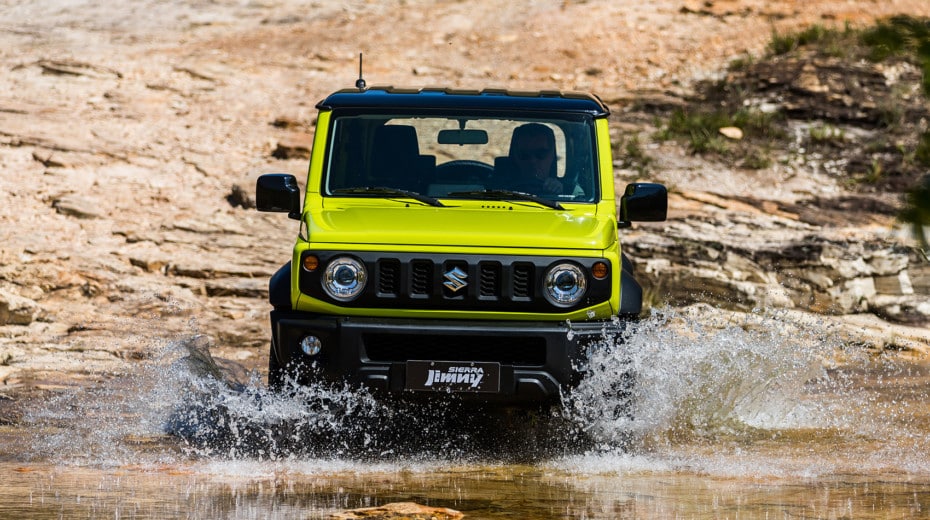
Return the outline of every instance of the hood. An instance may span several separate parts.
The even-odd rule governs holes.
[[[308,219],[309,239],[315,243],[383,245],[388,246],[488,247],[602,250],[616,240],[616,229],[612,219],[598,219],[593,205],[584,205],[584,209],[571,208],[563,211],[503,202],[485,203],[469,207],[436,207],[411,204],[394,207],[367,205],[346,205],[336,208],[321,208],[311,212]]]

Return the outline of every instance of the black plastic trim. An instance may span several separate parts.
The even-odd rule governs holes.
[[[587,93],[555,91],[532,91],[524,92],[500,90],[465,91],[445,88],[439,89],[401,89],[392,87],[374,86],[363,91],[355,89],[346,89],[333,93],[316,106],[320,109],[353,108],[402,108],[485,109],[498,111],[517,110],[527,110],[551,112],[569,112],[586,113],[598,118],[609,116],[609,109],[598,97]]]
[[[614,272],[608,260],[597,257],[568,257],[489,255],[469,255],[311,250],[302,253],[302,257],[312,254],[318,256],[320,268],[314,272],[300,271],[299,286],[301,292],[319,300],[346,308],[377,308],[389,305],[394,308],[471,311],[561,313],[593,306],[608,301],[611,295],[612,273],[600,281],[590,276],[590,268],[596,262],[608,262],[608,273]],[[322,289],[321,274],[332,257],[350,255],[363,262],[368,272],[368,283],[361,295],[349,302],[336,301]],[[559,262],[569,262],[581,266],[586,275],[587,291],[578,303],[570,307],[558,307],[548,302],[543,295],[544,276],[549,267]],[[444,274],[457,266],[467,273],[468,286],[455,292],[444,287]],[[488,280],[482,278],[482,266],[500,266],[500,293],[492,295],[482,291]],[[380,278],[379,262],[388,262],[392,267],[390,284]],[[384,292],[387,287],[400,288],[396,294]]]
[[[458,394],[462,399],[511,405],[557,403],[564,391],[578,384],[583,374],[577,368],[584,366],[588,350],[606,335],[618,335],[626,325],[624,321],[603,321],[574,323],[556,322],[508,322],[484,320],[424,320],[381,318],[353,318],[311,314],[297,311],[276,310],[271,313],[273,337],[271,354],[280,366],[298,370],[297,379],[306,377],[312,365],[314,375],[333,382],[364,385],[374,390],[408,396],[412,393],[405,390],[404,359],[397,358],[374,360],[368,355],[366,341],[373,336],[397,336],[400,340],[422,342],[414,349],[421,351],[444,338],[474,338],[476,348],[471,356],[467,351],[457,353],[455,361],[501,361],[501,390],[494,394]],[[511,338],[543,343],[544,356],[528,365],[517,360],[511,362],[499,355],[487,360],[488,350],[479,344],[483,338]],[[310,333],[321,339],[324,348],[318,356],[309,358],[300,351],[299,340]],[[424,352],[414,352],[418,357]]]

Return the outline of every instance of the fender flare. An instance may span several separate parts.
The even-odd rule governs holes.
[[[270,279],[269,284],[269,302],[275,309],[284,310],[288,310],[292,308],[290,291],[291,287],[291,262],[288,262],[275,272]]]
[[[633,267],[632,263],[626,255],[622,255],[622,262],[621,285],[621,296],[620,309],[618,314],[623,317],[638,317],[642,310],[643,292],[642,287],[633,275]]]

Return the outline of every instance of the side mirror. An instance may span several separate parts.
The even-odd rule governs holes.
[[[258,211],[269,212],[287,212],[289,218],[300,219],[301,214],[300,199],[300,191],[295,176],[288,174],[275,173],[262,175],[257,179],[256,188],[256,206]]]
[[[632,183],[627,185],[624,195],[621,197],[621,201],[618,218],[618,227],[628,227],[634,221],[664,221],[667,217],[667,188],[661,184],[647,183]]]

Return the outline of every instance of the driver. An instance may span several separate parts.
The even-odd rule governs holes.
[[[517,167],[520,183],[530,183],[540,186],[543,193],[556,194],[561,194],[566,191],[561,181],[558,177],[556,168],[557,160],[555,152],[555,137],[552,129],[545,125],[537,123],[528,123],[514,129],[510,147],[510,158]],[[567,190],[573,195],[584,195],[583,191],[576,183],[572,190]]]

